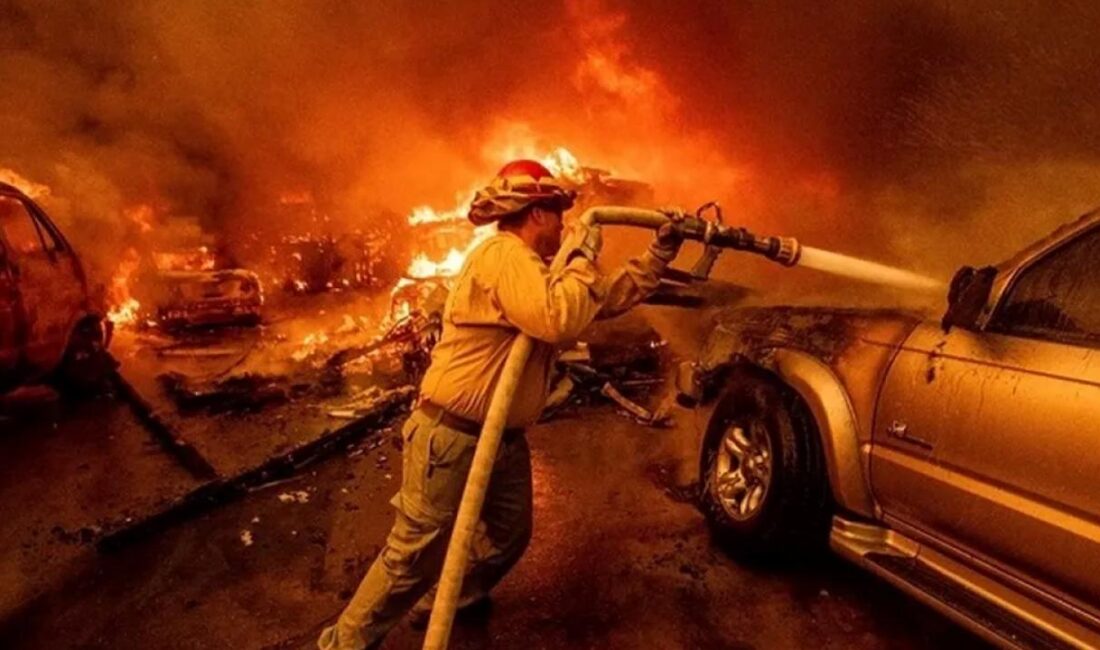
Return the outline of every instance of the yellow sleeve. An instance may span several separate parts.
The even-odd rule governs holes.
[[[535,339],[549,343],[558,343],[576,339],[595,318],[602,304],[604,280],[591,261],[583,257],[575,257],[560,274],[554,275],[532,250],[514,246],[503,254],[497,289],[497,300],[506,319],[524,333]]]
[[[603,304],[597,318],[610,318],[621,314],[639,303],[654,292],[659,285],[661,275],[667,264],[647,251],[642,255],[632,259],[604,279],[605,285]]]

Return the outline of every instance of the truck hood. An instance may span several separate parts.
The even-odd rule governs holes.
[[[885,309],[849,309],[826,307],[799,307],[780,306],[730,309],[718,315],[701,360],[704,367],[713,367],[728,362],[737,353],[754,359],[767,350],[779,347],[804,351],[831,366],[853,348],[865,346],[897,348],[923,318],[916,312]]]

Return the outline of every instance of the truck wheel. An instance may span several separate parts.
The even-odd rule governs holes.
[[[729,388],[720,400],[709,425],[701,456],[702,505],[715,538],[736,555],[751,559],[765,559],[792,555],[796,552],[816,551],[825,547],[830,522],[831,498],[818,435],[813,420],[801,399],[791,390],[759,371],[741,369],[734,372]]]
[[[103,324],[101,320],[92,317],[81,321],[76,325],[61,363],[56,374],[56,383],[63,392],[79,395],[97,394],[106,390],[110,376],[117,364],[107,351]]]

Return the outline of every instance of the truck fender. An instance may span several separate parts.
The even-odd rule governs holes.
[[[876,516],[876,507],[870,487],[868,465],[860,448],[860,439],[857,420],[846,390],[836,374],[825,364],[807,353],[784,348],[775,348],[767,355],[769,368],[803,399],[814,418],[820,435],[830,484],[836,503],[845,510],[869,517]]]

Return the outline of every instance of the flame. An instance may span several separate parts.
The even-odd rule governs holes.
[[[555,177],[576,183],[581,183],[585,180],[582,166],[574,155],[568,150],[562,147],[557,147],[539,160]]]
[[[48,186],[31,181],[13,170],[6,168],[0,168],[0,182],[14,186],[32,199],[36,200],[50,195],[50,189]]]
[[[140,302],[132,298],[130,298],[113,307],[108,311],[107,318],[117,326],[121,326],[133,324],[137,321],[140,310]]]
[[[410,302],[406,300],[403,300],[394,305],[391,311],[390,318],[391,322],[399,322],[410,317],[412,312],[412,307]]]
[[[217,260],[215,254],[206,246],[174,251],[163,251],[152,254],[156,268],[163,271],[208,271],[217,269]]]
[[[467,210],[474,197],[476,190],[472,189],[468,191],[456,194],[456,207],[450,210],[440,212],[426,205],[413,208],[407,219],[409,225],[414,226],[432,223],[440,223],[461,221],[465,219]]]
[[[141,307],[140,302],[131,295],[130,286],[131,277],[139,267],[140,261],[140,256],[136,249],[130,248],[125,252],[108,288],[108,302],[110,306],[106,317],[118,327],[131,325],[137,322]]]
[[[300,362],[308,358],[314,354],[328,342],[329,338],[328,334],[322,331],[308,333],[303,339],[298,349],[293,352],[291,356],[295,361]]]
[[[466,243],[450,247],[444,254],[434,257],[425,251],[417,251],[405,273],[406,277],[414,279],[447,278],[457,275],[469,254],[484,240],[496,233],[494,224],[470,229]],[[565,147],[557,147],[540,156],[534,150],[532,137],[518,137],[499,151],[495,158],[503,163],[518,158],[529,158],[536,159],[560,179],[576,183],[584,182],[584,169],[576,157]],[[430,224],[465,223],[468,207],[476,192],[476,188],[456,193],[456,206],[448,210],[438,211],[430,206],[414,207],[406,219],[410,226],[421,226]],[[528,129],[523,125],[511,125],[521,131]],[[393,291],[394,295],[401,288],[400,284]]]
[[[506,162],[521,159],[529,159],[536,160],[545,167],[559,180],[582,185],[586,179],[585,170],[577,158],[569,149],[560,146],[548,148],[544,139],[539,136],[529,123],[521,121],[501,121],[487,137],[480,153],[486,162],[502,165]],[[464,197],[463,205],[468,206],[473,190]]]

